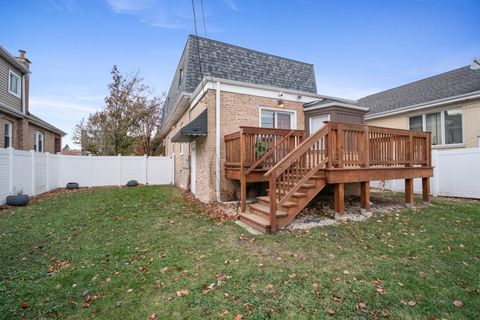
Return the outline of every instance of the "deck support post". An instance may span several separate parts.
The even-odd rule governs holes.
[[[245,212],[246,211],[246,207],[247,189],[246,176],[245,174],[241,174],[240,181],[240,196],[241,204],[240,206],[241,212]]]
[[[364,181],[360,183],[361,185],[361,213],[364,213],[370,211],[370,182],[368,181]]]
[[[338,183],[334,185],[334,207],[335,213],[339,215],[343,215],[344,213],[344,183]]]
[[[413,179],[411,178],[407,178],[409,179],[405,179],[405,205],[408,209],[409,208],[413,207],[414,202],[413,193]]]
[[[426,204],[430,203],[431,198],[430,195],[430,179],[429,177],[426,177],[422,178],[422,199],[424,204]]]

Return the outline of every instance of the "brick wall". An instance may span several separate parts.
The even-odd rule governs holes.
[[[208,132],[207,137],[196,138],[196,196],[202,201],[207,202],[216,201],[215,177],[215,90],[208,90],[195,106],[184,113],[166,137],[165,142],[167,155],[175,154],[175,184],[184,188],[189,188],[190,183],[189,179],[190,171],[188,160],[190,153],[190,144],[184,144],[184,154],[179,156],[180,144],[171,143],[171,138],[180,130],[180,124],[186,125],[206,108],[208,109]],[[259,126],[260,107],[274,108],[280,110],[296,111],[296,119],[297,129],[304,129],[303,102],[284,101],[284,106],[280,109],[277,99],[221,91],[221,98],[221,195],[222,201],[227,201],[235,198],[239,186],[238,182],[225,178],[224,166],[225,158],[225,147],[223,139],[224,135],[240,130],[240,126]]]

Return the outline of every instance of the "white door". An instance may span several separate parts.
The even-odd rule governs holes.
[[[191,177],[191,192],[194,194],[196,194],[196,142],[194,141],[190,143],[191,153],[190,165]]]
[[[330,120],[330,116],[328,113],[327,115],[323,115],[310,117],[310,121],[309,125],[310,129],[310,135],[315,132],[321,128],[326,124],[322,123],[325,121],[329,121]]]

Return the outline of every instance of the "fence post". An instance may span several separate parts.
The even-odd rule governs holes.
[[[118,186],[120,187],[122,183],[121,180],[122,182],[121,167],[121,154],[119,154],[117,155],[118,163]]]
[[[147,170],[147,156],[145,153],[143,157],[143,161],[144,171],[143,169],[144,176],[143,178],[145,186],[147,183],[147,179],[148,175]]]
[[[93,184],[93,160],[92,155],[90,152],[88,155],[90,171],[89,169],[89,186],[87,187],[91,188]]]
[[[32,173],[31,180],[32,196],[36,195],[35,194],[35,152],[34,150],[30,150],[31,158],[31,169]]]
[[[9,194],[12,195],[13,195],[14,189],[13,191],[14,186],[13,179],[13,163],[14,149],[11,147],[7,148],[9,149]]]
[[[46,190],[47,192],[50,191],[50,170],[49,165],[50,159],[49,157],[50,153],[48,152],[46,152]]]

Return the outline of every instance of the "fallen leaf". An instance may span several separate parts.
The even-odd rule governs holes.
[[[335,311],[332,309],[329,308],[326,310],[329,315],[332,316],[335,314]]]
[[[105,282],[106,281],[107,282],[111,282],[112,280],[110,277],[106,278]]]
[[[152,313],[149,317],[149,320],[156,320],[157,318],[157,314],[156,313]]]
[[[386,293],[385,292],[385,288],[379,287],[375,290],[379,293],[382,294]]]
[[[131,293],[133,290],[134,289],[129,289],[128,288],[127,293]]]
[[[189,290],[187,289],[182,289],[178,291],[177,290],[176,295],[180,297],[183,296],[189,295]]]
[[[408,305],[412,307],[416,306],[417,302],[416,300],[410,300],[409,302],[408,300]]]
[[[234,319],[235,320],[241,320],[242,319],[242,315],[241,314],[237,314]]]
[[[344,275],[348,275],[351,273],[347,270],[344,270],[343,273]]]
[[[454,300],[453,303],[454,306],[458,308],[462,308],[463,307],[463,303],[459,300]]]

